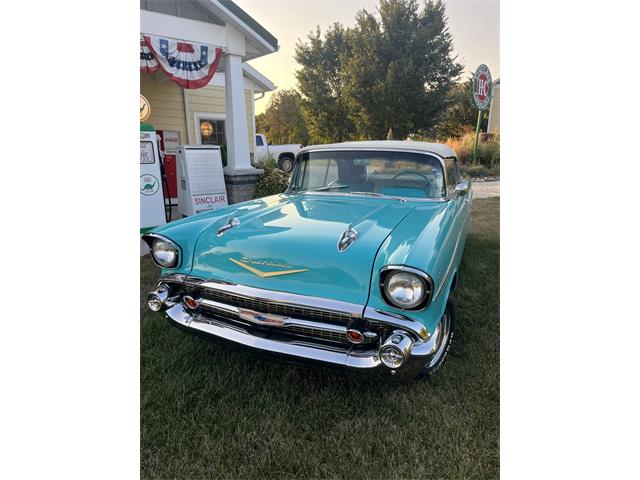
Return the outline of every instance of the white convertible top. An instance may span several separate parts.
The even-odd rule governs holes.
[[[300,153],[312,150],[354,150],[358,149],[391,150],[408,150],[435,154],[443,158],[452,157],[456,157],[455,152],[447,144],[412,141],[379,140],[373,141],[354,141],[330,144],[312,145],[303,148]]]

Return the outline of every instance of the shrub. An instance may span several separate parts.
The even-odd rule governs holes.
[[[473,165],[460,165],[460,172],[463,178],[469,176],[473,178],[484,177],[500,177],[500,170],[499,165],[489,168],[478,164]]]
[[[464,177],[468,176],[475,177],[484,177],[489,176],[489,169],[488,169],[482,165],[470,165],[461,167],[461,172]]]
[[[281,193],[285,191],[288,185],[289,177],[286,173],[278,168],[274,159],[270,159],[260,166],[266,171],[257,180],[254,198],[261,198],[267,196]]]
[[[483,142],[479,141],[476,161],[474,165],[481,165],[489,169],[499,168],[500,158],[500,141],[499,136],[495,136]],[[446,142],[457,154],[460,165],[471,165],[471,160],[475,136],[475,132],[470,132],[459,138],[449,138]]]

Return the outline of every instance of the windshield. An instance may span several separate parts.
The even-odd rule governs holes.
[[[305,153],[301,156],[292,180],[290,192],[313,191],[344,193],[353,193],[418,198],[440,198],[445,196],[445,186],[441,162],[435,157],[427,154],[389,151],[318,151]]]

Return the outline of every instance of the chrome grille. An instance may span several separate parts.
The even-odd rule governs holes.
[[[229,317],[233,317],[233,321],[249,328],[259,328],[270,331],[276,331],[281,334],[289,334],[340,343],[346,344],[350,343],[345,333],[325,330],[317,328],[292,325],[282,327],[276,326],[257,326],[221,309],[218,309],[204,305],[200,305],[199,310],[203,314],[213,316],[222,320],[230,320]]]
[[[311,328],[296,326],[287,328],[287,330],[299,335],[307,336],[317,338],[346,343],[349,343],[347,336],[344,334]]]
[[[239,308],[244,308],[262,313],[268,313],[298,319],[344,327],[345,332],[335,331],[310,326],[290,325],[282,326],[256,325],[243,319],[232,313],[209,305],[201,304],[199,311],[205,315],[210,315],[220,320],[241,325],[245,328],[258,328],[262,331],[305,338],[316,341],[339,343],[343,345],[353,345],[349,340],[346,334],[346,328],[350,328],[355,318],[351,314],[312,308],[304,306],[260,300],[242,295],[238,295],[209,288],[191,283],[183,283],[181,291],[195,298],[205,299]],[[378,341],[378,338],[365,337],[363,344],[370,344]],[[380,328],[372,328],[374,332],[379,332]]]
[[[303,306],[280,303],[269,302],[219,291],[212,289],[190,284],[184,284],[184,288],[186,292],[193,296],[200,296],[218,302],[237,307],[250,309],[264,313],[268,313],[291,317],[335,324],[344,326],[348,326],[354,318],[348,313],[335,312],[324,310],[311,308]]]

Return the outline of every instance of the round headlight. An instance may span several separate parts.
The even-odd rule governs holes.
[[[425,299],[426,293],[425,283],[423,279],[417,275],[413,273],[402,271],[389,273],[384,282],[384,290],[389,301],[396,306],[403,309],[410,309],[416,307]]]
[[[158,238],[153,240],[152,249],[152,255],[156,262],[162,267],[169,268],[177,266],[179,257],[179,252],[176,245],[169,241]]]

